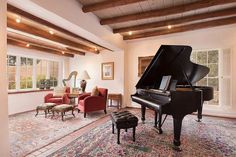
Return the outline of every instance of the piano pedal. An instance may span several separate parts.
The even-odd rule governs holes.
[[[200,122],[201,122],[201,119],[198,119],[195,121]]]
[[[157,132],[159,133],[157,134],[162,134],[163,132],[161,128],[155,127]]]
[[[159,129],[158,130],[159,135],[160,134],[164,133],[163,132],[161,128]]]
[[[173,145],[172,144],[172,149],[178,152],[181,152],[182,150],[179,146]]]

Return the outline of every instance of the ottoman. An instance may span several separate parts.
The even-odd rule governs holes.
[[[125,129],[126,133],[128,128],[133,128],[133,141],[135,141],[135,133],[136,127],[138,124],[138,118],[132,114],[128,111],[122,111],[118,112],[115,112],[111,113],[112,127],[112,132],[114,135],[114,126],[116,126],[117,130],[117,143],[120,144],[120,129]]]
[[[55,106],[57,105],[54,103],[45,103],[43,104],[42,104],[36,107],[36,113],[35,118],[38,114],[39,110],[43,110],[45,113],[45,119],[47,116],[47,112],[48,114],[50,110]]]
[[[74,109],[74,105],[64,104],[60,104],[62,105],[58,105],[52,108],[51,110],[53,114],[52,118],[54,116],[54,112],[61,113],[62,121],[64,121],[64,117],[66,112],[71,111],[73,116],[75,117],[74,112],[73,114]]]

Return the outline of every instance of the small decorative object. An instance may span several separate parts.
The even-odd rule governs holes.
[[[82,92],[85,92],[86,84],[87,84],[86,80],[90,79],[90,77],[87,72],[88,71],[83,71],[82,73],[78,75],[78,78],[81,79],[80,84],[80,86],[82,90]]]
[[[114,62],[105,62],[107,63],[102,63],[101,69],[102,75],[102,80],[114,80]]]
[[[147,67],[150,63],[153,58],[153,56],[146,56],[144,57],[138,57],[138,75],[139,77],[143,74]]]
[[[97,87],[98,86],[94,87],[91,93],[91,96],[98,96],[99,95],[99,91]]]
[[[50,89],[51,85],[50,84],[50,79],[46,79],[45,82],[45,87],[46,89]]]
[[[45,79],[41,79],[39,82],[39,89],[44,89],[45,87]]]

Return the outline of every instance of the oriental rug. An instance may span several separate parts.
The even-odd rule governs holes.
[[[30,112],[24,113],[9,117],[9,125],[10,147],[10,157],[21,157],[26,155],[46,145],[50,144],[59,139],[85,126],[105,116],[106,116],[103,111],[88,113],[86,118],[83,117],[83,113],[77,113],[77,111],[74,112],[76,117],[75,118],[68,112],[65,117],[65,121],[61,121],[61,115],[56,115],[52,119],[50,115],[46,118],[42,115],[35,116],[35,112],[34,111]],[[108,114],[117,108],[108,108]]]
[[[202,122],[196,122],[196,115],[189,115],[184,118],[182,128],[181,143],[182,152],[177,152],[172,149],[173,129],[172,117],[169,116],[163,126],[163,134],[159,135],[153,125],[153,116],[152,112],[147,112],[145,124],[140,121],[140,113],[135,113],[139,118],[139,123],[136,129],[136,142],[132,142],[132,129],[129,129],[126,133],[123,129],[120,136],[121,144],[117,145],[117,134],[112,134],[111,129],[111,122],[109,121],[98,127],[97,127],[77,138],[72,142],[50,155],[50,157],[59,157],[63,156],[68,157],[94,157],[98,156],[107,157],[116,157],[120,156],[135,157],[185,157],[222,157],[227,156],[232,157],[236,157],[236,120],[211,117],[204,117]]]

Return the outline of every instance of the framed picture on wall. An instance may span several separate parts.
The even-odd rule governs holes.
[[[154,56],[147,56],[143,57],[138,57],[138,77],[139,77],[143,74],[147,67],[150,63]]]
[[[102,63],[101,66],[101,76],[102,80],[114,80],[114,62],[105,62],[107,63]]]

